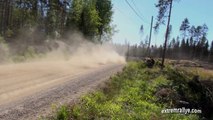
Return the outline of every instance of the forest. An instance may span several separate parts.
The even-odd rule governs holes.
[[[142,20],[143,18],[141,13],[149,12],[137,8],[136,0],[114,0],[4,0],[0,0],[0,120],[36,119],[41,120],[92,120],[96,119],[137,120],[213,120],[213,38],[209,37],[211,23],[201,19],[201,24],[192,24],[194,19],[188,15],[180,18],[178,25],[178,33],[173,34],[172,26],[175,22],[170,20],[173,16],[172,8],[175,8],[173,2],[182,1],[184,0],[137,0],[141,8],[146,7],[150,4],[154,8],[158,10],[157,16],[152,16],[149,36],[143,33],[143,29],[148,26],[128,24],[136,28],[140,28],[137,35],[147,36],[146,39],[142,38],[139,44],[131,44],[134,42],[133,38],[136,32],[128,27],[127,22],[120,17],[118,22],[114,22],[120,14],[116,14],[119,9],[116,5],[126,8],[125,16],[134,20],[138,20],[127,14],[129,10]],[[156,38],[160,44],[152,44],[151,39],[152,34],[158,34],[161,24],[166,26],[166,31],[162,30],[161,34],[166,38]],[[122,38],[128,36],[130,40],[123,43],[119,43],[119,38],[112,36],[119,30],[125,30],[126,34],[121,34]],[[194,7],[188,6],[184,10],[193,8]],[[117,30],[116,26],[123,28]],[[209,2],[202,7],[208,6]],[[155,24],[153,27],[153,17]],[[155,33],[151,33],[154,28]],[[148,3],[142,4],[145,1]]]
[[[211,62],[213,62],[213,42],[212,40],[210,44],[209,41],[211,40],[207,39],[208,30],[208,26],[204,23],[205,24],[196,26],[194,25],[190,25],[188,18],[185,18],[180,26],[180,35],[175,38],[176,37],[170,38],[172,31],[171,29],[166,53],[166,57],[172,59],[182,59],[195,60],[193,59]],[[134,57],[144,57],[148,55],[148,48],[147,50],[148,44],[148,38],[144,39],[139,45],[131,45],[129,48],[129,56]],[[156,45],[152,45],[151,48],[151,56],[154,57],[160,58],[162,56],[163,46],[163,45],[158,46]]]
[[[1,55],[0,59],[4,60],[6,55],[4,54],[8,54],[8,48],[12,56],[17,55],[21,56],[25,56],[25,52],[36,53],[47,52],[50,45],[54,43],[55,40],[61,40],[67,43],[71,43],[70,34],[77,32],[81,34],[86,39],[95,43],[101,43],[104,41],[109,40],[113,33],[114,29],[113,25],[111,25],[112,15],[113,13],[111,0],[48,0],[0,0],[0,39],[1,43],[0,47]]]
[[[73,41],[69,39],[71,33],[78,32],[82,34],[86,39],[95,43],[101,43],[105,41],[110,41],[112,36],[115,32],[115,26],[111,24],[113,12],[113,6],[111,0],[50,0],[52,1],[44,0],[0,0],[0,38],[1,44],[0,46],[1,60],[5,60],[5,55],[9,48],[14,48],[9,52],[13,53],[18,50],[18,54],[24,56],[26,51],[35,52],[41,52],[47,51],[51,47],[46,48],[46,46],[52,45],[52,42],[57,39],[63,40],[65,42],[70,43]],[[213,42],[207,39],[208,30],[208,26],[204,23],[203,25],[191,25],[188,19],[185,18],[180,26],[180,35],[175,38],[170,35],[169,38],[170,39],[167,43],[166,57],[172,59],[197,59],[206,61],[213,62]],[[147,45],[148,38],[141,41],[139,45],[131,45],[127,53],[129,56],[136,57],[143,57],[147,56],[147,52],[148,44]],[[163,50],[163,45],[151,45],[151,57],[161,57]],[[37,46],[45,46],[45,50],[35,47]],[[172,33],[172,27],[170,32]]]
[[[47,36],[52,38],[56,37],[56,32],[63,37],[67,32],[71,30],[78,30],[83,33],[85,37],[91,38],[98,37],[97,40],[100,41],[100,36],[104,36],[105,34],[110,32],[111,28],[110,24],[112,15],[112,5],[110,0],[50,0],[52,1],[44,0],[0,0],[0,13],[1,17],[0,21],[1,25],[0,33],[5,39],[14,38],[18,35],[22,29],[27,31],[33,28],[37,30],[34,31],[38,31],[37,34],[42,34],[46,37]]]

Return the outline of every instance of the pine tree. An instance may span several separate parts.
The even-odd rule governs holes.
[[[81,26],[81,30],[85,36],[86,37],[89,39],[94,40],[92,41],[96,42],[95,38],[99,33],[98,28],[101,24],[99,14],[98,16],[98,12],[96,8],[96,4],[95,0],[88,0],[84,2],[83,13],[82,11]]]
[[[158,7],[158,12],[157,21],[155,27],[154,27],[156,31],[158,29],[160,25],[165,23],[165,19],[167,15],[167,13],[169,13],[168,16],[167,26],[165,38],[164,47],[162,57],[162,68],[164,67],[165,55],[166,54],[167,42],[169,38],[169,34],[171,29],[169,28],[171,28],[170,25],[170,21],[172,8],[173,0],[158,0],[158,4],[156,4],[157,9]]]
[[[174,46],[174,53],[177,53],[174,55],[177,60],[179,58],[180,50],[180,44],[179,35],[176,39]]]
[[[212,40],[211,44],[209,56],[209,62],[212,62],[213,64],[213,42]]]
[[[184,39],[185,39],[187,35],[188,30],[189,32],[190,25],[188,24],[190,24],[187,18],[185,18],[181,25],[179,31],[180,29],[180,33],[181,31]]]
[[[7,33],[8,35],[7,31],[12,29],[11,23],[12,19],[12,9],[13,11],[12,5],[13,1],[9,0],[4,0],[0,1],[0,35],[6,36],[4,37],[10,37],[10,35],[8,36]]]
[[[181,50],[183,53],[186,49],[184,48],[186,48],[186,44],[185,39],[182,39],[181,44],[180,48],[181,46]]]
[[[206,58],[204,59],[208,58],[209,54],[209,49],[208,51],[209,45],[208,41],[207,41],[204,46],[203,49],[203,58]]]
[[[100,20],[100,25],[98,27],[98,32],[100,39],[99,37],[99,41],[102,41],[104,33],[106,36],[106,33],[111,33],[112,29],[112,27],[110,25],[112,17],[113,12],[112,9],[112,5],[111,0],[97,0],[96,3],[96,7]]]
[[[209,45],[208,47],[208,41],[206,37],[204,36],[203,36],[200,41],[199,43],[200,43],[198,47],[199,52],[198,50],[199,54],[200,52],[200,57],[201,59],[205,57],[207,57],[208,53],[208,49]]]
[[[68,18],[66,22],[66,26],[68,30],[73,29],[73,28],[79,30],[81,22],[82,17],[83,5],[83,0],[73,0],[71,6],[69,13],[69,14]]]
[[[182,54],[180,55],[185,58],[187,56],[186,49],[186,43],[184,37],[181,42],[180,49],[180,51],[178,51]]]
[[[187,57],[188,60],[190,55],[190,50],[189,39],[186,40],[185,51],[184,52],[186,53]]]

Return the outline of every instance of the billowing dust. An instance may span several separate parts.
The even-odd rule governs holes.
[[[57,41],[58,45],[59,45],[57,49],[53,50],[45,56],[41,58],[28,61],[24,63],[16,63],[0,65],[0,105],[14,100],[21,97],[26,96],[52,86],[59,84],[71,79],[77,75],[96,69],[100,68],[107,65],[118,64],[125,64],[125,60],[123,56],[119,55],[111,44],[94,44],[89,42],[83,41],[79,42],[71,46],[64,43]]]

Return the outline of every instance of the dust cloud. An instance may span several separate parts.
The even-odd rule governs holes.
[[[61,39],[53,40],[45,40],[45,44],[42,46],[36,46],[34,45],[33,47],[37,48],[37,51],[45,51],[41,49],[43,49],[48,46],[52,50],[44,52],[44,54],[42,54],[42,57],[37,57],[31,58],[29,59],[24,56],[27,60],[26,60],[19,62],[14,62],[10,58],[7,62],[3,62],[10,66],[12,66],[8,64],[23,64],[27,63],[28,64],[32,63],[33,64],[37,63],[48,64],[53,62],[57,63],[63,63],[63,61],[66,65],[68,63],[74,66],[85,67],[98,65],[111,64],[125,64],[125,58],[123,53],[122,55],[119,49],[121,48],[116,48],[112,43],[108,42],[101,44],[93,43],[81,36],[83,35],[77,32],[73,32],[66,40],[59,40]],[[10,51],[20,51],[19,48],[15,50],[10,49],[12,50]],[[15,55],[7,55],[10,56],[18,56],[16,52]],[[33,50],[33,54],[39,54],[38,52],[36,53]],[[21,43],[15,43],[18,44],[23,44]],[[28,46],[30,45],[25,45]]]
[[[0,88],[3,84],[4,85],[3,81],[9,79],[13,82],[13,79],[18,79],[27,76],[27,78],[25,79],[33,78],[34,75],[38,76],[42,76],[55,74],[62,73],[74,74],[75,72],[78,73],[79,71],[83,71],[84,69],[95,68],[102,66],[100,65],[117,64],[125,64],[125,58],[117,52],[116,48],[111,43],[97,44],[90,42],[84,38],[79,33],[75,33],[69,36],[69,43],[62,42],[65,40],[54,40],[55,44],[51,46],[52,50],[46,53],[41,57],[36,57],[32,59],[30,59],[24,62],[15,63],[10,61],[11,62],[5,63],[0,65]],[[54,41],[52,40],[47,40],[47,42],[50,41]],[[23,76],[19,76],[23,74],[21,73],[25,74]],[[0,93],[1,95],[1,90]]]
[[[64,40],[55,40],[56,42],[55,48],[53,47],[51,51],[47,53],[43,56],[38,58],[31,59],[26,62],[16,63],[12,63],[10,62],[6,64],[0,64],[0,105],[11,100],[19,98],[51,86],[62,83],[68,79],[70,79],[76,75],[86,72],[91,71],[94,69],[98,69],[104,66],[116,64],[125,64],[125,58],[117,53],[115,48],[112,44],[108,43],[100,44],[96,44],[89,42],[79,35],[71,36],[70,44],[62,42]]]
[[[88,40],[82,39],[80,36],[80,40],[76,38],[76,34],[74,38],[78,40],[73,42],[69,45],[61,41],[56,41],[56,42],[58,45],[57,49],[55,49],[52,51],[46,54],[43,58],[35,60],[34,62],[56,62],[63,63],[63,62],[70,65],[70,67],[92,67],[100,65],[113,64],[125,64],[125,58],[117,52],[115,47],[111,43],[97,44],[86,41]]]

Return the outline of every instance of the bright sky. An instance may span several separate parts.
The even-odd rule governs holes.
[[[154,18],[154,23],[156,22],[156,18],[157,16],[158,10],[155,6],[158,0],[128,0],[132,7],[136,8],[135,9],[140,15],[143,19],[140,19],[133,11],[128,5],[125,0],[112,0],[114,13],[113,18],[113,24],[117,26],[115,29],[119,31],[113,36],[113,42],[118,43],[124,43],[126,39],[128,41],[132,44],[139,44],[141,40],[144,40],[147,35],[149,35],[151,17],[153,14]],[[186,17],[189,19],[190,25],[194,25],[196,26],[200,25],[207,24],[209,30],[207,38],[211,41],[213,40],[213,9],[212,4],[213,6],[213,0],[176,0],[173,5],[171,22],[172,28],[172,33],[171,38],[180,35],[179,28],[182,22]],[[154,29],[153,31],[152,44],[156,44],[158,45],[162,44],[164,40],[165,30],[165,25],[161,25],[158,34],[154,34]],[[144,32],[143,37],[140,33],[139,30],[141,25],[145,26],[144,27]]]

